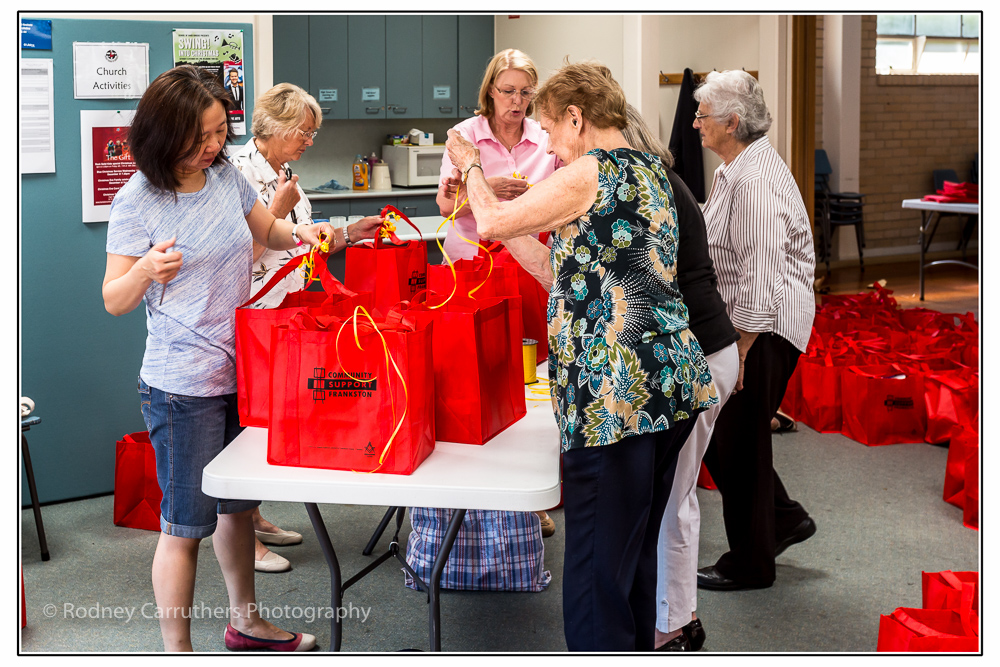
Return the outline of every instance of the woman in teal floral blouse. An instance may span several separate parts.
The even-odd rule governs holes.
[[[688,315],[676,282],[678,235],[674,196],[660,158],[631,149],[620,131],[627,124],[624,93],[605,66],[590,62],[563,66],[539,90],[536,97],[542,127],[549,133],[549,149],[567,165],[513,201],[499,202],[485,182],[475,146],[449,131],[448,152],[468,194],[481,237],[503,240],[517,260],[549,289],[549,382],[562,445],[566,550],[564,569],[564,629],[569,650],[652,650],[655,616],[656,545],[661,516],[670,490],[677,455],[693,425],[694,415],[719,400],[702,349],[688,327]],[[542,231],[554,232],[551,250],[529,235]]]

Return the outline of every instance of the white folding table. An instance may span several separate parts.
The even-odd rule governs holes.
[[[203,470],[203,492],[216,498],[251,499],[304,503],[331,573],[331,609],[340,610],[344,590],[392,555],[406,564],[394,541],[391,551],[342,585],[340,566],[317,504],[355,504],[400,507],[417,506],[455,509],[426,590],[429,596],[429,630],[431,650],[440,650],[440,620],[439,579],[467,509],[534,511],[548,509],[558,504],[560,495],[558,431],[549,401],[530,387],[548,387],[544,378],[539,385],[529,385],[526,416],[482,446],[437,442],[433,453],[410,475],[374,474],[269,465],[266,460],[267,429],[248,427]],[[335,610],[331,624],[331,649],[340,651],[342,630],[340,616]],[[384,528],[391,514],[387,514],[380,529]]]
[[[902,201],[902,208],[919,210],[921,214],[921,223],[919,241],[920,248],[919,275],[920,301],[924,301],[924,267],[945,264],[953,264],[978,269],[976,265],[964,261],[954,260],[939,260],[925,264],[924,259],[940,220],[942,216],[953,215],[966,216],[979,215],[980,209],[978,203],[946,203],[927,201],[920,199],[908,199]]]

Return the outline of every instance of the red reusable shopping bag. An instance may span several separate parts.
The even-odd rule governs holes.
[[[927,443],[942,443],[949,440],[953,429],[958,426],[971,423],[978,416],[979,390],[979,375],[971,369],[967,369],[932,371],[924,373],[925,385],[925,404],[927,415],[927,429],[925,439]]]
[[[160,531],[160,506],[162,499],[162,493],[157,480],[155,456],[147,431],[125,435],[116,445],[113,515],[113,524],[120,526],[156,531]]]
[[[880,619],[877,647],[878,652],[979,652],[978,621],[974,613],[954,610],[898,608],[890,615],[882,615]]]
[[[801,399],[795,419],[804,423],[816,431],[823,433],[842,432],[842,408],[841,389],[844,367],[836,364],[830,354],[821,357],[800,357],[796,370],[793,374],[798,373]]]
[[[359,316],[350,318],[316,317],[300,312],[289,324],[272,328],[271,347],[271,393],[267,459],[269,464],[409,475],[435,448],[432,328],[419,325],[407,316],[392,324]]]
[[[969,528],[979,530],[980,467],[979,462],[979,444],[978,440],[969,445],[966,450],[965,473],[965,494],[963,512],[963,525]]]
[[[427,287],[427,246],[424,240],[401,241],[392,234],[388,240],[378,234],[374,240],[348,247],[345,252],[345,286],[355,291],[373,293],[373,314],[384,315],[398,302],[408,300]],[[391,210],[420,233],[417,227],[393,207],[386,207],[382,212],[383,217]]]
[[[843,435],[869,446],[924,442],[926,427],[923,378],[920,374],[904,373],[891,365],[874,365],[870,366],[852,366],[846,369],[842,377]]]
[[[706,465],[702,461],[700,468],[696,484],[700,488],[708,490],[713,490],[718,488],[711,476]]]
[[[514,299],[501,297],[474,299],[455,296],[438,309],[419,303],[406,303],[404,313],[420,324],[433,323],[434,374],[435,378],[435,427],[437,440],[469,444],[483,444],[521,418],[526,414],[523,365],[520,358],[521,344],[510,307]],[[433,303],[438,303],[443,299],[435,297]]]
[[[979,573],[974,571],[959,572],[943,571],[941,572],[922,572],[922,608],[927,609],[947,609],[960,610],[963,602],[963,594],[966,587],[971,589],[972,602],[971,607],[974,612],[979,613]]]
[[[549,291],[543,287],[539,281],[520,265],[507,249],[498,242],[489,247],[496,264],[510,264],[515,267],[518,284],[518,292],[522,299],[522,318],[524,337],[536,341],[536,365],[541,363],[548,358],[548,329],[547,314]],[[539,236],[539,242],[545,243],[549,233],[544,233]]]
[[[978,453],[978,431],[966,425],[961,425],[952,431],[949,444],[944,483],[943,498],[946,502],[960,508],[965,508],[966,463],[970,449],[975,449]]]
[[[319,255],[315,262],[315,273],[320,279],[324,288],[323,292],[303,290],[287,294],[278,307],[271,309],[257,309],[249,307],[262,298],[287,275],[299,268],[309,255],[303,254],[292,259],[276,272],[256,296],[236,309],[236,356],[238,413],[241,426],[267,426],[269,403],[270,331],[273,326],[288,323],[296,313],[307,311],[315,315],[331,315],[350,316],[356,305],[371,307],[371,293],[354,293],[348,289],[329,272],[325,255]]]

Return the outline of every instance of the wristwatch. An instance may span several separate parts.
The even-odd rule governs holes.
[[[340,229],[342,230],[346,246],[351,246],[352,244],[349,235],[348,229],[346,225]]]
[[[462,183],[467,182],[469,172],[474,168],[478,167],[482,171],[482,166],[479,162],[474,162],[466,168],[466,169],[463,173]]]

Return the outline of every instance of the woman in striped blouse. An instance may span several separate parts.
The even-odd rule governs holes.
[[[715,565],[698,570],[698,587],[716,590],[771,587],[775,578],[775,557],[790,545],[806,540],[817,530],[813,521],[799,503],[791,500],[772,464],[771,423],[800,354],[806,350],[815,310],[813,287],[815,264],[812,235],[807,211],[791,173],[765,135],[772,122],[758,81],[744,71],[711,72],[694,94],[699,106],[694,121],[705,147],[718,154],[724,163],[716,170],[710,196],[704,207],[710,253],[718,275],[718,285],[732,322],[742,338],[738,343],[740,362],[739,376],[734,394],[721,411],[704,460],[723,497],[724,520],[730,549]]]

